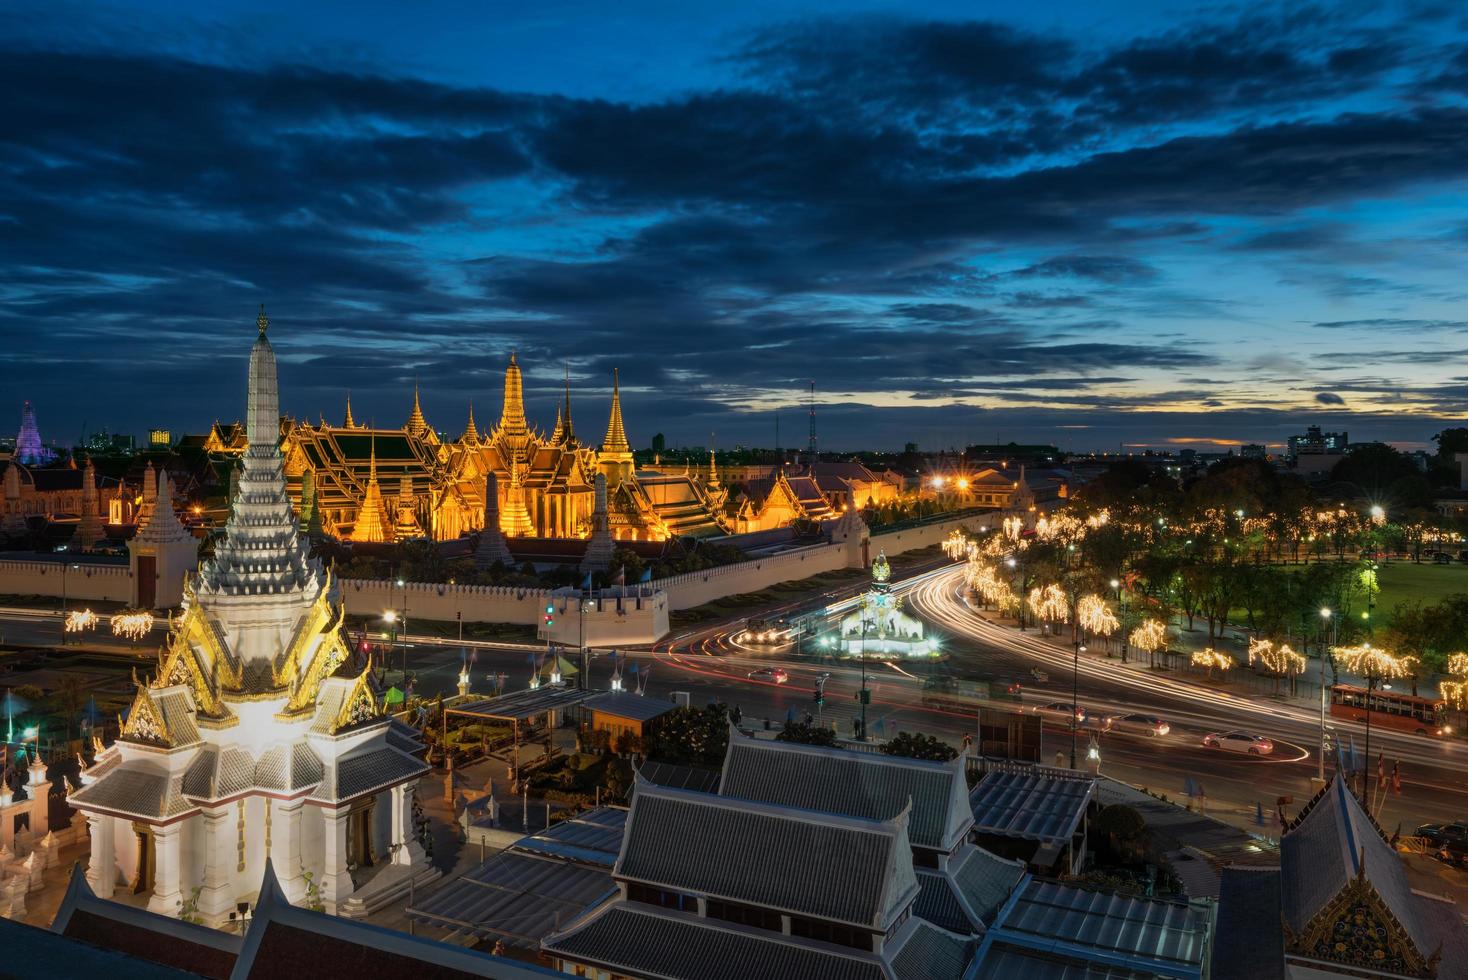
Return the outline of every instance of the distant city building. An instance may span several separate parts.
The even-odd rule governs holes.
[[[1267,448],[1264,444],[1251,443],[1242,445],[1239,453],[1241,457],[1247,459],[1263,460],[1268,458]]]
[[[659,432],[652,437],[650,449],[654,452],[660,454],[666,451],[666,439],[663,433]]]
[[[1060,460],[1064,455],[1056,446],[1039,444],[1019,444],[1012,442],[1007,444],[980,444],[968,446],[964,451],[963,455],[966,460],[1016,460],[1054,462]]]
[[[13,458],[24,465],[45,465],[56,460],[56,452],[43,445],[37,426],[34,411],[30,402],[25,400],[23,407],[21,426],[16,438]]]
[[[168,448],[172,442],[170,429],[152,428],[149,432],[149,445],[153,448]]]
[[[1296,435],[1288,437],[1288,454],[1292,459],[1304,455],[1340,455],[1345,453],[1349,444],[1348,432],[1323,432],[1317,424],[1308,427],[1304,435]]]

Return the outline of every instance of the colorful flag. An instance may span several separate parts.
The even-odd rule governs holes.
[[[647,583],[652,581],[652,570],[651,566],[647,566],[644,570],[639,580],[642,583]]]
[[[619,571],[612,583],[620,587],[626,585],[626,577],[625,566],[619,567]]]
[[[1384,753],[1378,753],[1377,777],[1378,789],[1384,788],[1387,777],[1384,765]]]
[[[1391,776],[1392,791],[1396,795],[1401,795],[1402,789],[1402,785],[1399,759],[1394,764]]]

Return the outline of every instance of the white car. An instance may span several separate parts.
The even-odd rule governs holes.
[[[750,671],[747,675],[749,679],[759,680],[779,684],[785,684],[788,680],[788,675],[785,670],[778,668],[761,668]]]
[[[1114,716],[1109,719],[1111,730],[1126,733],[1144,735],[1152,737],[1164,736],[1170,732],[1170,725],[1159,717],[1143,714],[1133,713]]]
[[[1255,755],[1270,755],[1274,749],[1273,742],[1264,736],[1242,731],[1233,731],[1224,733],[1213,733],[1204,737],[1202,744],[1206,747]]]

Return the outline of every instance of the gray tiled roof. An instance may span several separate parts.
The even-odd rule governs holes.
[[[1064,842],[1073,836],[1094,791],[1094,780],[1048,775],[1026,771],[992,771],[986,773],[970,794],[975,830],[981,833],[1046,842]]]
[[[657,786],[638,780],[615,876],[676,890],[882,930],[915,899],[917,891],[910,847],[900,821],[888,823],[843,818]]]
[[[973,820],[965,795],[966,783],[961,762],[942,763],[757,739],[731,734],[720,786],[723,795],[874,820],[890,820],[912,803],[907,833],[914,846],[949,852],[963,839]]]
[[[633,903],[616,902],[563,933],[546,938],[545,952],[632,976],[694,980],[748,980],[752,978],[799,978],[803,980],[888,980],[884,964],[874,954],[804,943],[774,934]]]
[[[320,783],[324,773],[323,763],[303,740],[291,744],[273,746],[263,754],[258,762],[242,749],[233,745],[221,749],[211,743],[201,746],[199,753],[184,774],[182,791],[188,796],[203,800],[221,799],[256,788],[285,792],[293,792]]]
[[[1120,963],[1134,969],[1172,976],[1197,973],[1201,968],[1206,950],[1210,915],[1203,906],[1090,889],[1033,878],[987,934],[995,943],[1009,938],[1021,944],[1042,942],[1059,953],[1094,962]]]
[[[183,687],[154,691],[152,696],[163,717],[163,721],[172,736],[175,748],[181,748],[197,744],[200,740],[189,695]]]
[[[311,794],[311,798],[329,802],[342,802],[370,792],[375,792],[420,776],[430,770],[426,763],[412,756],[385,745],[336,761],[335,767],[327,766],[324,779],[319,787]]]
[[[1212,951],[1210,976],[1215,980],[1285,980],[1284,937],[1281,919],[1280,869],[1261,867],[1225,868],[1222,873],[1215,936]]]
[[[329,734],[333,723],[353,682],[343,678],[328,678],[321,685],[318,691],[316,706],[310,731],[322,734]]]
[[[151,819],[164,819],[188,812],[195,807],[181,794],[182,776],[171,777],[161,770],[135,763],[123,763],[105,776],[73,793],[68,801],[82,810],[96,808]]]
[[[1024,862],[1004,859],[976,845],[967,845],[950,860],[949,871],[964,902],[973,913],[986,923],[992,922],[995,914],[1008,898],[1025,874]]]
[[[917,874],[922,891],[914,908],[915,914],[947,930],[967,935],[981,933],[1026,874],[1023,862],[1004,859],[972,844],[965,844],[948,862],[945,870],[918,869]]]
[[[957,896],[953,882],[940,871],[933,869],[916,869],[916,875],[921,889],[913,908],[913,914],[929,922],[956,933],[972,933],[976,929]]]
[[[925,922],[917,921],[891,960],[892,973],[899,980],[957,980],[962,977],[974,949],[973,940],[952,933]]]
[[[1414,946],[1425,957],[1434,953],[1436,941],[1420,919],[1402,859],[1383,837],[1344,782],[1336,778],[1315,800],[1307,813],[1281,838],[1281,894],[1285,919],[1297,933],[1353,879],[1363,872],[1371,885],[1413,941]]]
[[[608,869],[530,854],[511,848],[494,855],[476,868],[438,888],[420,900],[408,911],[412,918],[444,928],[461,930],[480,937],[499,937],[513,944],[538,949],[543,938],[617,892]]]

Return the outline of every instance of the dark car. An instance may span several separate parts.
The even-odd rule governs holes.
[[[1419,827],[1416,832],[1416,836],[1423,838],[1432,846],[1445,856],[1457,862],[1462,862],[1468,855],[1468,823],[1458,822],[1447,824],[1430,824]]]

